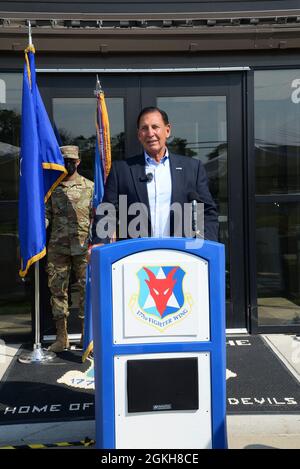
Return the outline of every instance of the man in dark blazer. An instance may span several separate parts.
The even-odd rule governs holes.
[[[173,154],[169,152],[166,143],[171,133],[171,127],[166,112],[154,107],[143,108],[137,119],[138,138],[144,149],[142,154],[120,161],[114,161],[106,183],[103,201],[98,208],[92,229],[92,244],[99,244],[108,242],[112,235],[111,231],[107,236],[103,236],[104,220],[108,223],[116,216],[117,222],[117,238],[121,239],[152,236],[190,236],[184,225],[184,213],[191,198],[192,193],[198,195],[198,199],[204,204],[204,238],[214,241],[218,241],[218,223],[216,207],[209,190],[206,172],[200,160]],[[192,211],[189,205],[189,213]]]

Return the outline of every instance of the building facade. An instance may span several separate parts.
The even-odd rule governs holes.
[[[94,91],[97,73],[105,91],[111,127],[113,159],[125,158],[141,151],[136,136],[136,117],[143,106],[157,105],[167,111],[173,127],[169,144],[171,149],[188,157],[200,158],[207,170],[211,191],[218,206],[220,227],[220,241],[226,245],[226,281],[227,327],[236,331],[300,333],[300,1],[193,1],[185,3],[175,0],[127,1],[15,1],[0,3],[0,278],[0,310],[2,337],[11,340],[28,336],[32,329],[32,303],[33,281],[30,275],[23,281],[18,277],[19,261],[17,218],[23,52],[28,42],[28,21],[31,21],[33,42],[35,46],[38,85],[47,110],[63,144],[79,144],[82,159],[81,173],[92,179],[95,141],[95,102]],[[51,335],[51,318],[46,275],[41,261],[41,307],[42,333],[45,339]],[[71,308],[76,308],[76,284],[71,287]]]

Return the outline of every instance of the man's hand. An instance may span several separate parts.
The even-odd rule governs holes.
[[[99,243],[97,244],[91,245],[88,249],[87,256],[87,260],[89,264],[90,262],[90,260],[92,249],[98,246],[102,246],[105,244],[103,243]]]

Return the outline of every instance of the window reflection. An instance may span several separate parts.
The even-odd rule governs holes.
[[[300,191],[300,70],[287,70],[275,71],[255,71],[255,132],[256,190],[257,194],[295,193]]]
[[[53,98],[52,102],[53,106],[53,118],[55,131],[60,145],[77,145],[80,150],[81,163],[78,169],[79,174],[92,180],[94,179],[94,165],[96,138],[96,98]],[[105,98],[110,124],[111,146],[112,159],[120,159],[124,158],[125,149],[124,128],[124,102],[123,98],[109,98]],[[77,320],[75,312],[78,308],[78,302],[79,298],[77,285],[75,282],[75,278],[71,273],[70,284],[70,291],[69,300],[71,314],[70,315],[69,328],[75,333],[79,331],[81,326]],[[51,309],[49,305],[49,313],[44,325],[45,335],[51,335],[53,325]],[[48,294],[47,289],[44,290],[44,299]]]
[[[18,216],[18,194],[20,139],[22,74],[10,73],[0,73],[0,193],[0,303],[1,325],[1,337],[15,334],[31,332],[30,283],[29,277],[22,281],[18,274],[20,263],[17,220]]]
[[[18,172],[20,145],[21,109],[22,74],[10,74],[0,73],[0,162],[1,166],[0,177],[0,200],[17,200],[18,196]]]
[[[300,324],[300,241],[299,237],[300,227],[300,203],[281,203],[275,202],[271,204],[258,204],[257,209],[257,227],[256,231],[257,249],[257,280],[259,325]]]
[[[223,216],[227,216],[227,135],[226,112],[226,96],[192,96],[190,97],[160,97],[156,99],[159,107],[167,112],[172,126],[171,136],[168,142],[169,149],[175,153],[193,157],[201,160],[205,167],[209,178],[210,188],[214,198],[219,206],[219,213]]]
[[[81,164],[79,168],[79,172],[93,181],[93,170],[95,151],[96,133],[95,124],[96,98],[53,98],[53,113],[56,132],[60,141],[61,145],[65,145],[70,144],[79,146],[81,159]],[[123,98],[106,98],[106,103],[109,117],[110,125],[112,159],[120,159],[124,158],[125,149],[124,128],[124,107]]]
[[[256,224],[258,312],[259,325],[294,325],[300,323],[300,243],[299,239],[300,223],[300,197],[297,203],[297,193],[300,196],[300,70],[261,71],[255,72],[255,119],[256,177],[257,213]],[[268,195],[269,203],[259,197],[263,194]],[[288,198],[292,192],[296,198],[292,203]],[[279,202],[276,198],[277,193],[282,194]]]
[[[182,97],[161,97],[157,98],[157,106],[167,112],[172,126],[171,136],[168,142],[168,147],[172,152],[191,157],[196,158],[201,160],[205,167],[209,180],[210,189],[218,208],[220,229],[219,234],[219,241],[225,244],[227,253],[226,258],[226,271],[227,279],[226,284],[227,298],[229,298],[230,291],[229,270],[229,257],[228,253],[229,245],[228,222],[227,166],[227,133],[226,100],[226,96],[186,96]]]

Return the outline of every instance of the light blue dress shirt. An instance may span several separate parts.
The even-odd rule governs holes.
[[[152,181],[147,183],[147,187],[151,218],[152,237],[166,237],[170,236],[170,227],[169,218],[171,201],[172,183],[171,179],[169,155],[168,149],[166,149],[165,155],[159,163],[158,163],[145,152],[144,151],[146,165],[145,169],[147,174],[152,172],[153,176]]]

